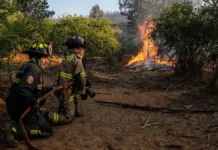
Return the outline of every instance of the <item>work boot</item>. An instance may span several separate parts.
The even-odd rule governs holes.
[[[84,113],[82,112],[77,112],[79,111],[75,112],[75,117],[83,117],[84,115]]]
[[[77,107],[76,109],[75,107],[75,117],[83,117],[84,115],[84,113],[83,112],[79,112]]]
[[[13,148],[18,146],[18,142],[15,138],[14,134],[12,130],[11,124],[7,122],[6,122],[5,126],[6,124],[6,138],[8,146],[9,147]]]
[[[78,103],[77,99],[74,100],[75,108],[75,117],[83,117],[84,115],[84,113],[83,112],[79,112],[78,107]]]

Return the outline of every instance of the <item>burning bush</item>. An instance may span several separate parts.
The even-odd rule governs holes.
[[[142,48],[138,55],[134,57],[130,60],[126,66],[147,66],[147,68],[151,67],[151,65],[156,64],[165,64],[171,66],[172,66],[174,62],[167,59],[160,59],[162,58],[158,56],[158,48],[154,43],[153,38],[152,40],[151,34],[155,28],[155,26],[154,21],[149,21],[150,17],[147,17],[147,20],[142,24],[138,24],[139,32],[140,30],[140,35],[142,42]]]

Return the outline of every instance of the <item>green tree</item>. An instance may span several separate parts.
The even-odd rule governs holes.
[[[214,87],[215,87],[217,78],[218,78],[218,21],[218,2],[213,0],[202,0],[204,1],[204,5],[201,7],[200,12],[201,19],[204,25],[202,29],[201,29],[203,33],[202,36],[203,40],[207,41],[208,42],[205,46],[205,48],[207,51],[207,56],[209,56],[205,61],[209,60],[209,63],[211,63],[211,59],[213,64],[216,64],[216,66],[213,70],[214,77],[212,81],[211,82],[211,86]]]
[[[87,49],[86,54],[88,57],[95,56],[99,56],[108,57],[119,51],[119,43],[116,38],[116,33],[114,29],[113,29],[109,20],[104,18],[95,19],[91,18],[79,17],[74,17],[70,15],[69,15],[62,18],[60,18],[54,26],[53,29],[51,36],[54,37],[53,41],[54,45],[57,45],[63,42],[67,38],[77,33],[85,38],[87,42]]]
[[[127,17],[128,21],[128,25],[133,33],[136,33],[137,29],[138,31],[138,26],[136,25],[143,23],[145,20],[147,16],[151,16],[151,18],[157,18],[165,6],[171,5],[172,3],[184,1],[185,0],[119,0],[119,6],[121,13],[122,14]]]
[[[12,0],[11,3],[16,4],[20,9],[26,16],[33,16],[37,18],[38,19],[40,19],[48,17],[51,17],[56,13],[52,10],[48,10],[49,6],[47,0]]]
[[[90,11],[89,17],[92,18],[100,18],[104,16],[104,14],[103,10],[100,9],[99,5],[96,4],[95,7],[94,5]]]
[[[38,19],[33,15],[28,16],[20,10],[19,5],[14,5],[4,2],[0,7],[0,44],[1,46],[0,57],[4,57],[9,55],[12,46],[15,45],[22,50],[29,47],[32,42],[39,40],[51,41],[53,43],[54,47],[60,45],[67,38],[73,34],[77,33],[84,37],[87,41],[87,56],[101,56],[109,58],[119,51],[120,45],[117,39],[118,30],[113,29],[111,23],[108,19],[102,18],[90,18],[71,16],[65,16],[61,18],[57,19],[48,18]],[[58,51],[55,48],[53,52]]]
[[[10,5],[9,4],[2,1],[0,2],[2,2],[0,6],[0,46],[1,44],[0,56],[6,56],[7,53],[8,55],[8,51],[10,51],[11,46],[17,42],[17,38],[13,33],[11,30],[11,27],[8,18],[9,16],[17,11],[15,7]]]
[[[200,9],[198,10],[194,9],[194,7],[191,2],[186,2],[184,3],[177,3],[172,5],[172,6],[165,9],[160,16],[156,21],[156,28],[152,34],[152,35],[156,42],[159,48],[158,52],[162,57],[167,56],[174,59],[176,58],[177,62],[176,67],[176,72],[181,73],[179,74],[189,73],[193,75],[197,75],[200,74],[203,64],[210,54],[212,49],[208,48],[214,40],[213,32],[217,32],[217,30],[212,31],[213,27],[211,30],[212,24],[208,22],[208,18],[202,13]]]

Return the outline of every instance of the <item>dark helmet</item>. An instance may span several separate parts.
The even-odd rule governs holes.
[[[75,48],[84,47],[86,43],[84,38],[81,37],[77,34],[76,34],[72,36],[66,40],[63,44],[64,45],[71,49]]]
[[[48,56],[49,56],[49,43],[41,42],[34,42],[31,47],[27,50],[26,50],[22,53],[25,53],[33,55]]]

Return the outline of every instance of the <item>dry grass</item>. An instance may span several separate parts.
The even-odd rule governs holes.
[[[16,64],[21,64],[26,62],[30,59],[29,58],[27,54],[19,53],[15,54],[11,53],[9,57],[11,62],[11,63]],[[8,57],[6,57],[1,59],[6,62],[8,61]]]
[[[29,61],[29,56],[26,54],[20,53],[16,53],[18,54],[11,53],[9,57],[12,64],[22,64],[28,61]],[[50,64],[51,66],[55,65],[59,65],[61,62],[62,60],[63,59],[56,56],[52,56],[48,59],[50,59]],[[5,62],[9,61],[8,60],[8,57],[5,57],[0,60],[3,60]]]

